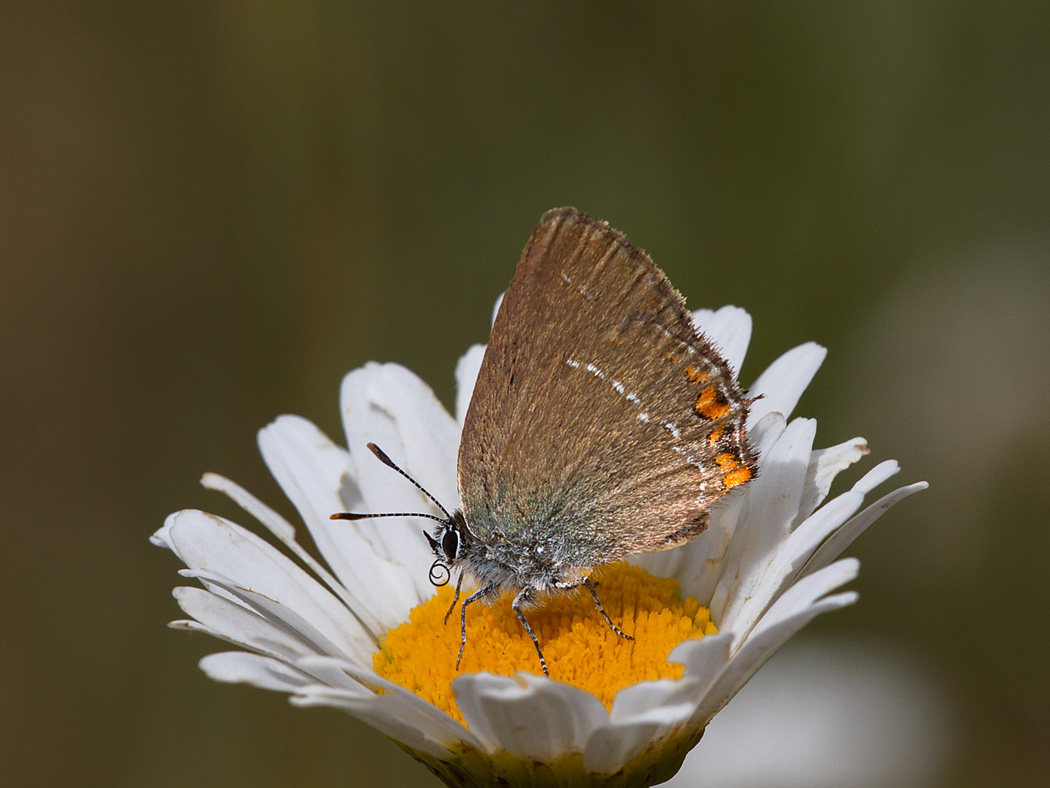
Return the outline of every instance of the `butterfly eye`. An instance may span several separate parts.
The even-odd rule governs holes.
[[[442,548],[447,560],[451,561],[456,558],[458,551],[460,539],[458,531],[450,528],[442,535],[441,544]]]

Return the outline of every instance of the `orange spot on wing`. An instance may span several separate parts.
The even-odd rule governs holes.
[[[708,386],[702,390],[693,407],[697,413],[705,418],[714,420],[722,417],[729,412],[729,406],[724,400],[720,400],[717,395],[715,386]]]
[[[731,471],[723,477],[723,482],[726,490],[749,481],[752,477],[752,472],[749,467],[743,466]]]
[[[724,452],[715,456],[715,461],[722,469],[731,470],[739,465],[739,461],[733,453],[729,452]]]
[[[709,376],[708,373],[698,370],[692,366],[688,366],[685,371],[688,377],[694,382],[701,383],[707,380]]]

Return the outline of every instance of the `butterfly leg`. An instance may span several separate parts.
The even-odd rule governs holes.
[[[451,605],[444,618],[443,624],[447,624],[448,620],[452,613],[460,597],[464,574],[461,572],[455,591],[454,598]]]
[[[499,589],[494,583],[477,591],[469,596],[463,603],[461,610],[461,642],[456,663],[456,668],[458,671],[467,640],[466,632],[465,619],[466,609],[468,605],[489,595],[497,591]],[[457,583],[457,595],[458,597],[459,588]]]
[[[618,635],[623,638],[629,640],[634,640],[633,636],[631,636],[622,631],[609,617],[602,604],[596,590],[596,583],[592,581],[589,577],[584,577],[565,584],[555,584],[559,589],[567,590],[578,587],[580,585],[585,585],[590,592],[597,608],[600,614],[609,627]]]
[[[512,603],[512,607],[524,629],[532,640],[536,649],[544,675],[549,677],[549,671],[537,637],[534,631],[525,616],[521,608],[522,603],[526,602],[531,598],[530,589],[522,589],[515,598]]]

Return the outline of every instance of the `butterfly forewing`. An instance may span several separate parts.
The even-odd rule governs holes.
[[[523,546],[542,545],[572,558],[574,565],[588,567],[643,551],[663,549],[697,535],[706,524],[708,507],[729,489],[753,477],[755,458],[744,432],[748,405],[727,365],[693,326],[683,300],[647,255],[605,224],[569,208],[547,213],[529,240],[500,308],[465,421],[458,465],[461,500],[468,526],[479,540],[507,539]]]

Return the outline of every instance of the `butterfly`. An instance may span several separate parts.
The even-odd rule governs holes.
[[[462,508],[451,514],[372,443],[368,446],[379,459],[402,474],[437,504],[444,516],[409,512],[439,522],[433,533],[424,532],[435,555],[430,581],[444,585],[455,570],[460,573],[448,619],[460,598],[465,577],[477,584],[461,605],[458,668],[466,645],[467,606],[513,592],[512,608],[535,646],[543,673],[550,675],[540,643],[524,612],[550,594],[586,586],[606,623],[621,637],[630,638],[607,616],[590,576],[596,567],[639,553],[669,549],[696,538],[709,524],[711,507],[731,490],[757,478],[757,454],[749,440],[746,426],[750,402],[726,360],[695,326],[682,298],[651,258],[606,223],[568,207],[545,213],[526,245],[498,311],[463,426],[458,458],[458,484]],[[337,513],[332,518],[351,519],[405,515]]]

